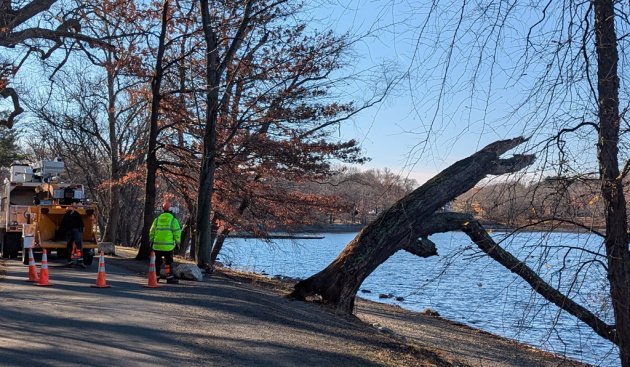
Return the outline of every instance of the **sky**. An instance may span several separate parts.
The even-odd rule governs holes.
[[[359,141],[365,155],[372,159],[360,169],[381,168],[388,168],[404,177],[412,178],[424,182],[452,162],[468,155],[475,150],[475,143],[467,147],[455,145],[455,149],[437,149],[436,142],[432,142],[427,151],[419,154],[417,149],[426,135],[422,130],[423,119],[414,110],[414,102],[408,92],[409,85],[402,83],[383,102],[364,111],[350,121],[346,121],[338,127],[338,135],[340,139],[355,139]],[[306,4],[315,21],[311,24],[320,31],[332,29],[339,34],[348,32],[354,35],[368,34],[352,47],[357,61],[341,72],[348,73],[381,73],[381,64],[386,63],[402,69],[409,65],[410,47],[413,37],[408,25],[395,26],[393,23],[408,18],[408,7],[403,3],[393,8],[387,6],[388,1],[357,0],[345,1],[323,0],[315,0]],[[372,85],[359,83],[348,86],[347,93],[359,101],[364,97],[362,93],[364,88],[371,89]]]
[[[552,118],[534,107],[524,107],[520,103],[550,104],[550,114],[564,115],[560,105],[555,106],[555,95],[542,95],[541,100],[528,96],[542,71],[540,62],[554,50],[541,50],[527,63],[522,58],[529,27],[537,22],[540,12],[535,9],[518,9],[509,14],[511,22],[505,31],[498,32],[492,21],[506,14],[499,1],[496,9],[481,9],[469,4],[463,13],[459,1],[437,1],[437,7],[430,9],[432,2],[406,1],[355,0],[347,1],[321,0],[311,7],[315,28],[335,30],[339,34],[367,35],[354,45],[354,61],[344,71],[348,73],[379,70],[379,65],[386,64],[397,72],[388,75],[403,75],[396,87],[383,103],[362,112],[352,120],[341,125],[338,132],[341,137],[358,139],[365,153],[372,160],[362,168],[388,168],[404,177],[412,178],[422,183],[457,160],[465,158],[489,143],[497,140],[543,133],[538,123],[549,117],[548,129],[558,129]],[[549,23],[541,22],[540,29],[558,26],[550,9],[548,16]],[[348,86],[348,93],[360,96],[363,86]],[[549,41],[542,38],[541,45]]]
[[[398,85],[384,101],[360,113],[350,121],[344,122],[338,129],[339,137],[346,139],[354,138],[359,141],[364,153],[372,159],[360,168],[365,169],[388,168],[404,177],[416,179],[421,184],[453,162],[472,154],[485,139],[475,136],[462,142],[457,136],[467,127],[459,124],[446,127],[440,122],[433,124],[434,134],[428,134],[427,120],[432,118],[430,104],[423,101],[428,98],[436,100],[438,94],[414,91],[413,80],[403,78]],[[313,9],[315,27],[334,29],[339,35],[348,32],[354,35],[363,35],[362,40],[353,46],[357,62],[348,66],[344,72],[381,72],[381,65],[387,64],[389,69],[397,69],[389,75],[402,75],[411,64],[417,36],[414,32],[415,22],[410,17],[412,10],[404,1],[394,5],[386,1],[353,0],[344,2],[324,1]],[[359,84],[349,86],[349,93],[355,93],[363,87]],[[441,71],[437,66],[436,73]]]
[[[418,142],[418,137],[413,133],[419,125],[412,111],[412,100],[397,91],[395,95],[389,96],[382,102],[361,112],[355,118],[340,125],[338,129],[339,136],[344,139],[354,138],[360,142],[363,151],[371,160],[360,168],[365,169],[388,168],[404,177],[412,178],[424,182],[437,172],[437,167],[425,164],[414,164],[411,156],[413,148]],[[339,34],[347,33],[362,35],[368,33],[372,27],[378,27],[383,15],[380,11],[384,4],[362,1],[351,1],[342,3],[326,2],[315,10],[315,16],[323,28],[331,27]],[[398,68],[407,60],[397,60],[406,56],[399,54],[398,48],[403,47],[395,42],[395,37],[388,31],[384,32],[378,31],[373,35],[369,35],[353,46],[357,61],[344,71],[362,73],[373,68],[378,75],[381,63],[394,64]],[[363,86],[358,84],[348,87],[360,90]],[[353,89],[348,93],[356,93]]]
[[[348,65],[340,73],[363,75],[353,83],[348,83],[341,92],[346,96],[359,102],[370,96],[373,89],[383,88],[386,80],[397,79],[396,86],[383,101],[338,126],[337,131],[340,140],[355,139],[359,141],[365,155],[371,158],[361,169],[388,168],[404,177],[412,178],[422,183],[457,160],[463,159],[492,141],[540,132],[532,117],[539,118],[518,103],[529,98],[527,94],[536,81],[534,75],[541,73],[534,61],[528,70],[519,68],[528,27],[536,22],[537,10],[519,9],[507,32],[498,34],[491,26],[493,18],[506,12],[499,7],[506,2],[487,2],[498,4],[496,9],[477,9],[477,2],[466,2],[465,19],[461,19],[461,0],[419,1],[415,0],[313,0],[305,2],[307,18],[311,27],[320,31],[334,30],[338,34],[349,33],[355,41]],[[560,123],[551,119],[543,121],[556,131]],[[554,20],[551,8],[548,19]],[[540,55],[545,56],[545,50],[539,50]]]

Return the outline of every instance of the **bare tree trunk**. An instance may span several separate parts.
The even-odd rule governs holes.
[[[196,233],[195,237],[196,259],[198,266],[202,268],[209,267],[212,242],[210,219],[211,215],[214,175],[216,168],[216,126],[218,118],[219,100],[219,85],[221,76],[234,57],[243,40],[245,29],[249,26],[254,0],[250,0],[245,3],[242,20],[237,31],[222,60],[220,60],[218,52],[218,41],[217,34],[211,23],[208,0],[200,0],[203,30],[206,48],[206,121],[203,139],[203,151],[202,155],[195,225]]]
[[[160,92],[161,84],[163,76],[163,61],[165,49],[165,42],[168,18],[169,0],[165,0],[163,4],[161,30],[158,45],[158,51],[156,59],[155,73],[152,79],[151,86],[152,97],[150,118],[149,123],[149,132],[146,164],[147,170],[147,174],[145,186],[145,199],[143,215],[143,224],[141,234],[140,247],[135,259],[140,260],[145,260],[149,258],[151,249],[149,241],[149,231],[153,220],[155,207],[156,195],[156,176],[158,167],[156,154],[158,133],[159,131],[158,122],[160,102],[162,98]]]
[[[628,242],[626,202],[623,190],[622,176],[620,176],[618,157],[620,119],[619,114],[619,90],[617,38],[615,28],[615,17],[614,0],[598,0],[594,2],[595,12],[595,27],[598,62],[599,129],[598,155],[602,194],[605,204],[606,232],[604,241],[608,264],[608,277],[615,320],[621,363],[625,367],[630,367],[630,254],[628,250]]]
[[[218,115],[218,97],[220,77],[219,72],[219,62],[217,34],[210,23],[208,0],[201,0],[200,4],[206,50],[206,120],[203,141],[203,151],[201,161],[200,178],[197,202],[197,210],[195,223],[196,231],[195,242],[196,260],[199,267],[204,268],[210,263],[211,237],[210,221],[214,176],[216,165],[216,127]]]
[[[182,228],[181,237],[181,241],[180,245],[179,254],[180,256],[184,256],[186,252],[190,238],[191,238],[191,226],[190,226],[192,219],[191,215],[189,215],[186,219]]]
[[[196,207],[193,201],[186,198],[186,202],[188,210],[191,216],[189,221],[189,225],[190,241],[189,240],[190,248],[190,253],[189,255],[192,260],[196,260],[196,253],[195,236],[196,232],[195,223],[195,219]]]
[[[225,240],[229,235],[230,234],[230,230],[226,228],[222,228],[218,233],[217,238],[213,246],[210,258],[210,263],[213,267],[219,254],[225,241]]]
[[[113,68],[106,68],[107,74],[108,104],[108,119],[110,155],[110,174],[109,197],[109,209],[104,237],[103,241],[117,243],[118,239],[119,214],[120,212],[118,179],[120,179],[118,145],[118,136],[116,130],[116,97],[114,90],[115,77]],[[107,61],[111,64],[113,61],[111,52],[109,52]]]
[[[232,231],[224,226],[221,230],[217,228],[218,234],[217,238],[213,246],[210,258],[210,265],[212,266],[214,265],[219,254],[226,239]],[[247,198],[243,198],[240,204],[237,212],[239,216],[242,216],[245,211],[248,207],[250,202]],[[255,180],[256,181],[258,180],[258,176]]]
[[[320,295],[324,302],[341,311],[351,313],[353,309],[356,292],[363,281],[375,269],[397,251],[415,242],[420,235],[419,229],[423,221],[446,203],[467,191],[487,175],[514,172],[525,167],[533,162],[534,156],[519,155],[509,159],[500,159],[500,155],[524,142],[524,137],[492,143],[471,156],[452,165],[399,201],[362,230],[346,247],[342,252],[326,269],[297,284],[291,296],[300,299],[316,294]]]

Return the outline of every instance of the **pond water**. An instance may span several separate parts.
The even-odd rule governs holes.
[[[360,289],[359,296],[370,300],[398,305],[406,309],[417,311],[429,308],[438,312],[443,317],[579,360],[599,366],[619,366],[618,351],[614,345],[598,336],[587,326],[572,316],[549,304],[517,276],[480,252],[463,233],[456,232],[431,236],[438,248],[439,256],[422,259],[403,251],[398,252],[379,267],[365,280]],[[600,252],[601,241],[594,236],[586,234],[532,232],[520,234],[504,239],[502,234],[492,234],[502,246],[543,275],[544,279],[564,292],[609,323],[612,319],[603,269],[595,262],[587,262],[593,255],[577,248],[584,248],[591,252]],[[303,279],[325,268],[357,233],[325,233],[323,239],[278,239],[268,243],[260,239],[228,238],[218,260],[234,268],[273,276],[280,275]],[[381,299],[378,294],[392,294],[393,298]]]

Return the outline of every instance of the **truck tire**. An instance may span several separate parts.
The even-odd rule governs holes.
[[[6,232],[3,230],[1,230],[0,233],[0,254],[2,258],[8,258],[8,253],[5,251],[4,246],[6,242]]]
[[[21,234],[19,233],[11,233],[11,240],[9,243],[11,246],[11,250],[10,248],[9,254],[12,259],[18,259],[21,249],[22,245],[22,241]]]
[[[17,258],[20,250],[21,244],[21,237],[19,233],[7,233],[5,232],[2,237],[2,258]]]
[[[83,260],[84,264],[88,266],[92,264],[93,263],[94,253],[93,249],[83,249]]]

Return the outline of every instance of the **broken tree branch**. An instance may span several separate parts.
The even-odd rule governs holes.
[[[303,300],[312,295],[320,295],[323,302],[338,310],[348,313],[352,312],[356,293],[361,283],[375,269],[397,251],[409,246],[422,236],[421,227],[437,210],[453,199],[469,190],[489,174],[514,172],[534,162],[534,155],[517,155],[509,159],[500,159],[501,155],[526,141],[522,136],[514,139],[499,141],[491,144],[471,156],[453,164],[389,208],[359,233],[327,268],[296,285],[291,297]]]

